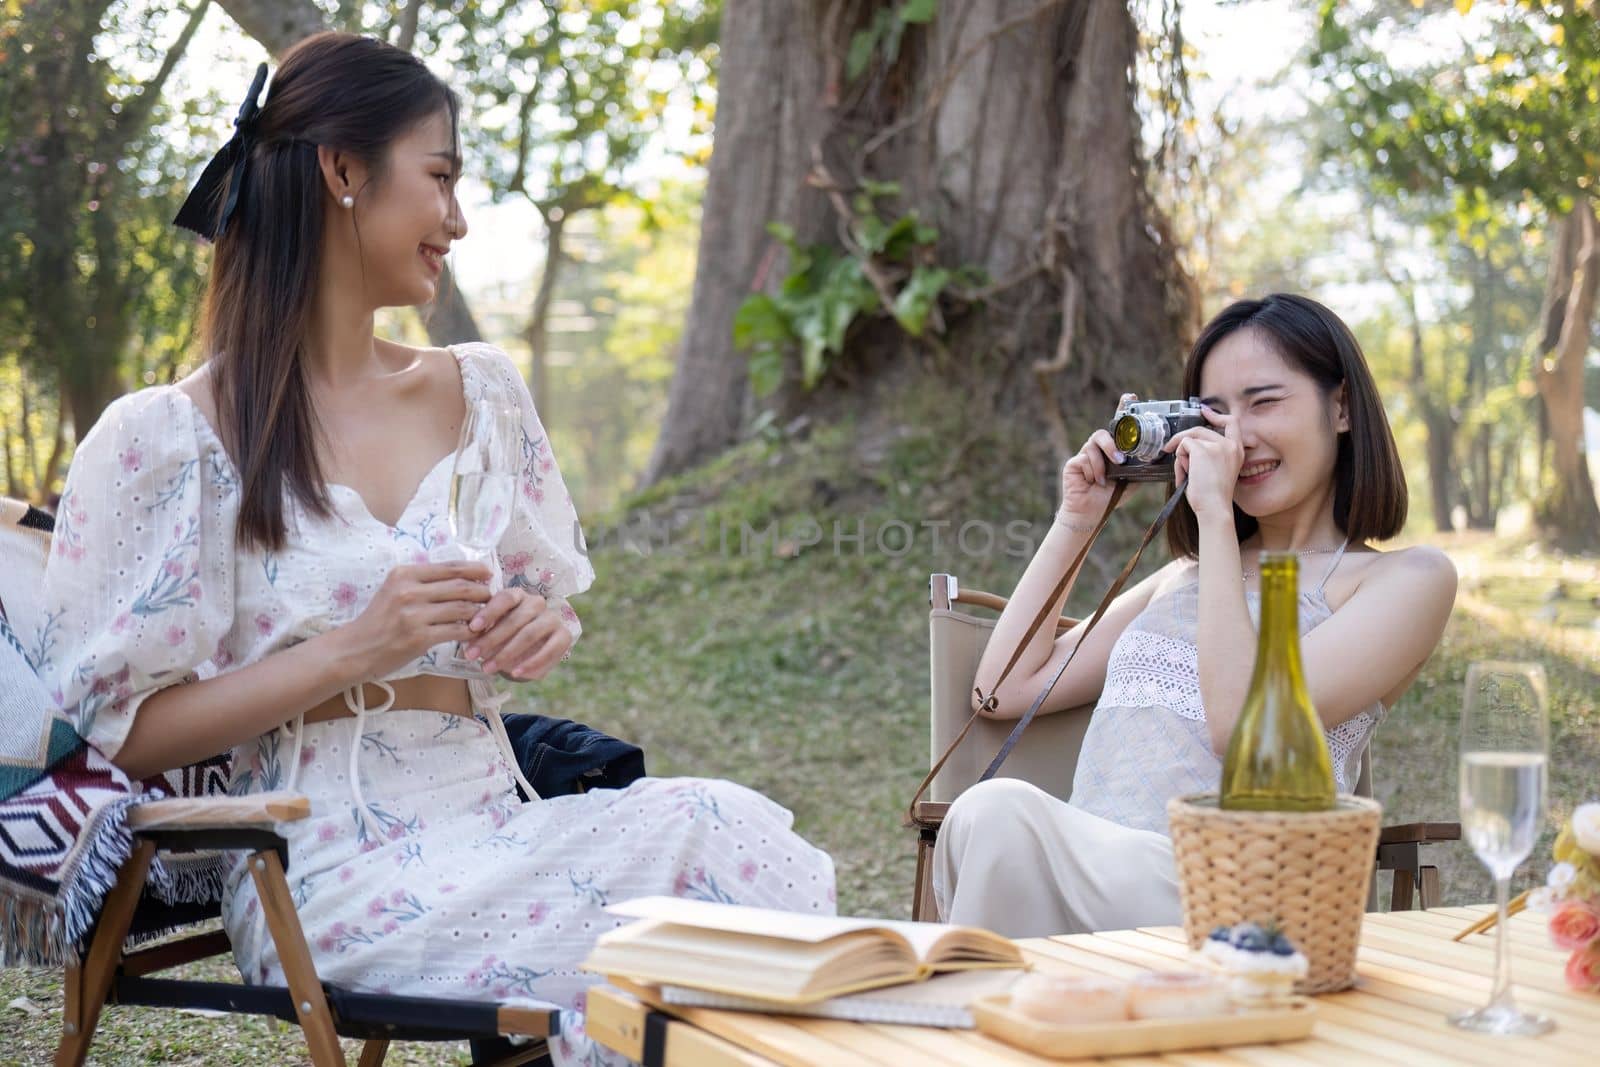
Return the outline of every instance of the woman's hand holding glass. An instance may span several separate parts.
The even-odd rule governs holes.
[[[519,588],[507,588],[496,592],[471,621],[469,627],[475,636],[468,638],[464,647],[464,658],[480,663],[485,673],[499,673],[513,681],[537,680],[544,677],[572,647],[574,638],[563,622],[560,612],[552,608],[544,597]]]
[[[492,600],[488,585],[489,568],[479,561],[454,561],[394,566],[361,614],[340,628],[349,645],[344,659],[355,666],[362,677],[382,678],[437,645],[472,637],[470,622]]]

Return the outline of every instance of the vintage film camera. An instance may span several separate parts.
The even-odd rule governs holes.
[[[1163,446],[1176,434],[1191,427],[1210,426],[1202,413],[1200,399],[1192,397],[1185,401],[1153,401],[1129,403],[1120,407],[1109,428],[1117,449],[1125,455],[1124,463],[1108,463],[1108,478],[1130,481],[1165,481],[1172,477],[1175,455],[1163,451]]]

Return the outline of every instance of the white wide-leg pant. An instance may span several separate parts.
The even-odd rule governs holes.
[[[1181,913],[1171,840],[1160,833],[1126,827],[1076,808],[1019,779],[995,778],[970,788],[953,803],[938,836],[933,872],[936,905],[942,921],[984,927],[1011,937],[1030,937],[1181,923]]]

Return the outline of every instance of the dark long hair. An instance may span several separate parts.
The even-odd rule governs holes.
[[[220,432],[241,475],[241,503],[235,537],[242,546],[280,549],[287,537],[284,509],[285,487],[314,514],[328,515],[331,506],[316,450],[318,428],[303,361],[303,341],[318,280],[328,195],[317,157],[318,144],[356,155],[369,168],[374,189],[385,178],[390,144],[442,109],[448,112],[454,143],[460,107],[456,95],[413,55],[374,38],[331,32],[307,37],[284,55],[256,121],[255,138],[237,207],[215,247],[202,321]]]
[[[1204,362],[1218,342],[1235,331],[1248,328],[1258,331],[1287,363],[1313,378],[1326,393],[1346,386],[1349,430],[1339,435],[1334,472],[1334,521],[1353,543],[1391,538],[1401,531],[1408,511],[1408,491],[1397,448],[1374,382],[1356,338],[1338,316],[1324,305],[1303,296],[1279,293],[1257,300],[1241,300],[1224,309],[1204,327],[1186,362],[1183,378],[1183,396],[1198,396]],[[1172,515],[1166,528],[1169,547],[1175,558],[1193,558],[1198,552],[1199,537],[1196,517],[1186,498]],[[1256,532],[1259,523],[1234,505],[1236,534],[1241,542]]]

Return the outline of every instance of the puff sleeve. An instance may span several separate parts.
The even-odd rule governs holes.
[[[142,702],[157,689],[193,678],[198,670],[207,669],[232,624],[234,523],[238,504],[237,479],[190,399],[168,386],[124,396],[109,407],[75,452],[57,514],[57,526],[46,571],[39,668],[55,699],[81,735],[109,758],[120,750]]]
[[[504,352],[490,345],[476,346],[490,388],[508,402],[514,402],[521,412],[521,467],[518,479],[516,505],[510,526],[498,545],[498,562],[506,583],[543,595],[559,613],[575,640],[581,633],[581,624],[568,599],[587,589],[595,579],[582,528],[529,391],[515,365]]]

